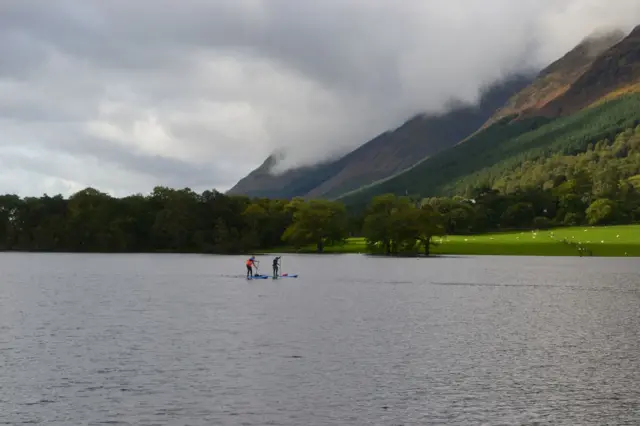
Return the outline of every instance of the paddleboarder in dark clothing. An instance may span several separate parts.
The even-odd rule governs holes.
[[[280,256],[276,257],[275,257],[273,261],[273,277],[276,278],[278,277],[279,267]]]

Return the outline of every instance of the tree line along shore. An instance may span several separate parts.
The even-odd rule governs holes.
[[[608,255],[637,256],[640,234],[638,226],[616,226],[640,224],[640,130],[639,126],[622,131],[610,140],[606,138],[588,146],[584,152],[557,154],[526,161],[496,175],[478,179],[475,185],[468,185],[455,196],[432,196],[383,194],[373,197],[364,208],[335,200],[273,199],[224,194],[214,190],[197,193],[190,189],[154,188],[150,194],[137,194],[118,198],[89,187],[66,198],[62,196],[21,197],[11,194],[0,196],[0,249],[9,251],[110,252],[170,252],[236,254],[259,252],[362,252],[386,255],[473,254]]]

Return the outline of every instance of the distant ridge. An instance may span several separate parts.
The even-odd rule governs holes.
[[[312,166],[302,167],[275,174],[270,173],[279,159],[274,155],[270,156],[260,166],[238,182],[228,193],[272,198],[311,197],[333,197],[395,174],[442,150],[454,145],[475,131],[502,105],[514,94],[533,81],[533,76],[516,75],[491,85],[485,89],[477,106],[457,106],[447,113],[439,115],[416,115],[397,128],[381,134],[341,158]]]
[[[640,26],[637,26],[629,35],[597,56],[587,68],[566,91],[541,108],[538,114],[552,117],[571,114],[604,99],[612,99],[623,94],[640,91]]]
[[[516,94],[485,123],[485,127],[505,117],[510,116],[514,118],[540,115],[542,109],[555,99],[564,94],[589,68],[601,54],[625,38],[625,34],[621,29],[602,33],[596,33],[586,38],[573,49],[541,71],[531,85]]]

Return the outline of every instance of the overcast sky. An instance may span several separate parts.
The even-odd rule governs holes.
[[[17,193],[21,195],[70,194],[89,185],[118,196],[136,192],[148,193],[156,185],[225,190],[263,161],[274,149],[287,148],[291,164],[301,164],[351,149],[421,111],[438,112],[450,97],[474,103],[481,85],[529,66],[539,68],[558,58],[596,28],[616,25],[627,31],[640,22],[640,0],[118,0],[0,0],[0,193]]]

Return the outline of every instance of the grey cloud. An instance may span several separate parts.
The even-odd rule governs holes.
[[[157,185],[188,187],[201,190],[214,188],[210,182],[218,182],[224,185],[232,185],[234,182],[226,177],[233,171],[233,165],[217,162],[209,164],[195,164],[158,155],[145,155],[131,150],[126,146],[116,145],[100,138],[93,138],[91,143],[86,143],[73,127],[66,125],[66,130],[52,133],[69,135],[64,139],[44,135],[52,126],[44,126],[34,140],[23,138],[24,143],[19,146],[5,145],[0,163],[4,172],[11,170],[28,170],[42,176],[54,177],[68,182],[76,182],[80,185],[93,185],[110,189],[121,194],[131,192],[145,192]],[[142,180],[146,186],[142,187],[135,179]],[[42,140],[47,140],[46,147],[38,143]]]
[[[229,167],[224,167],[220,170],[216,167],[195,166],[178,160],[156,156],[143,156],[110,147],[107,143],[92,146],[91,153],[80,149],[72,156],[59,154],[45,149],[35,155],[28,150],[21,150],[5,153],[0,163],[3,167],[0,176],[6,177],[13,174],[26,175],[35,180],[27,185],[22,181],[18,182],[18,191],[23,187],[42,188],[48,178],[61,182],[67,182],[67,186],[74,192],[89,184],[121,196],[131,193],[147,192],[157,185],[165,185],[177,187],[190,187],[196,190],[214,189],[210,184],[211,180],[230,185],[234,183],[225,179],[224,174],[229,172]],[[87,180],[93,183],[87,184]]]
[[[516,71],[540,68],[564,53],[593,30],[604,25],[628,29],[640,21],[640,2],[629,0],[536,0],[438,1],[336,0],[314,1],[284,0],[135,0],[58,0],[54,1],[5,0],[0,3],[0,143],[7,153],[14,147],[27,147],[41,156],[26,156],[16,151],[11,171],[23,180],[14,187],[33,193],[44,187],[73,189],[78,185],[102,186],[118,193],[156,184],[225,189],[278,148],[288,151],[287,165],[306,164],[347,151],[419,112],[442,112],[453,99],[474,103],[482,86]],[[0,191],[12,191],[11,177],[5,173],[0,176]],[[4,164],[11,162],[5,153]]]

